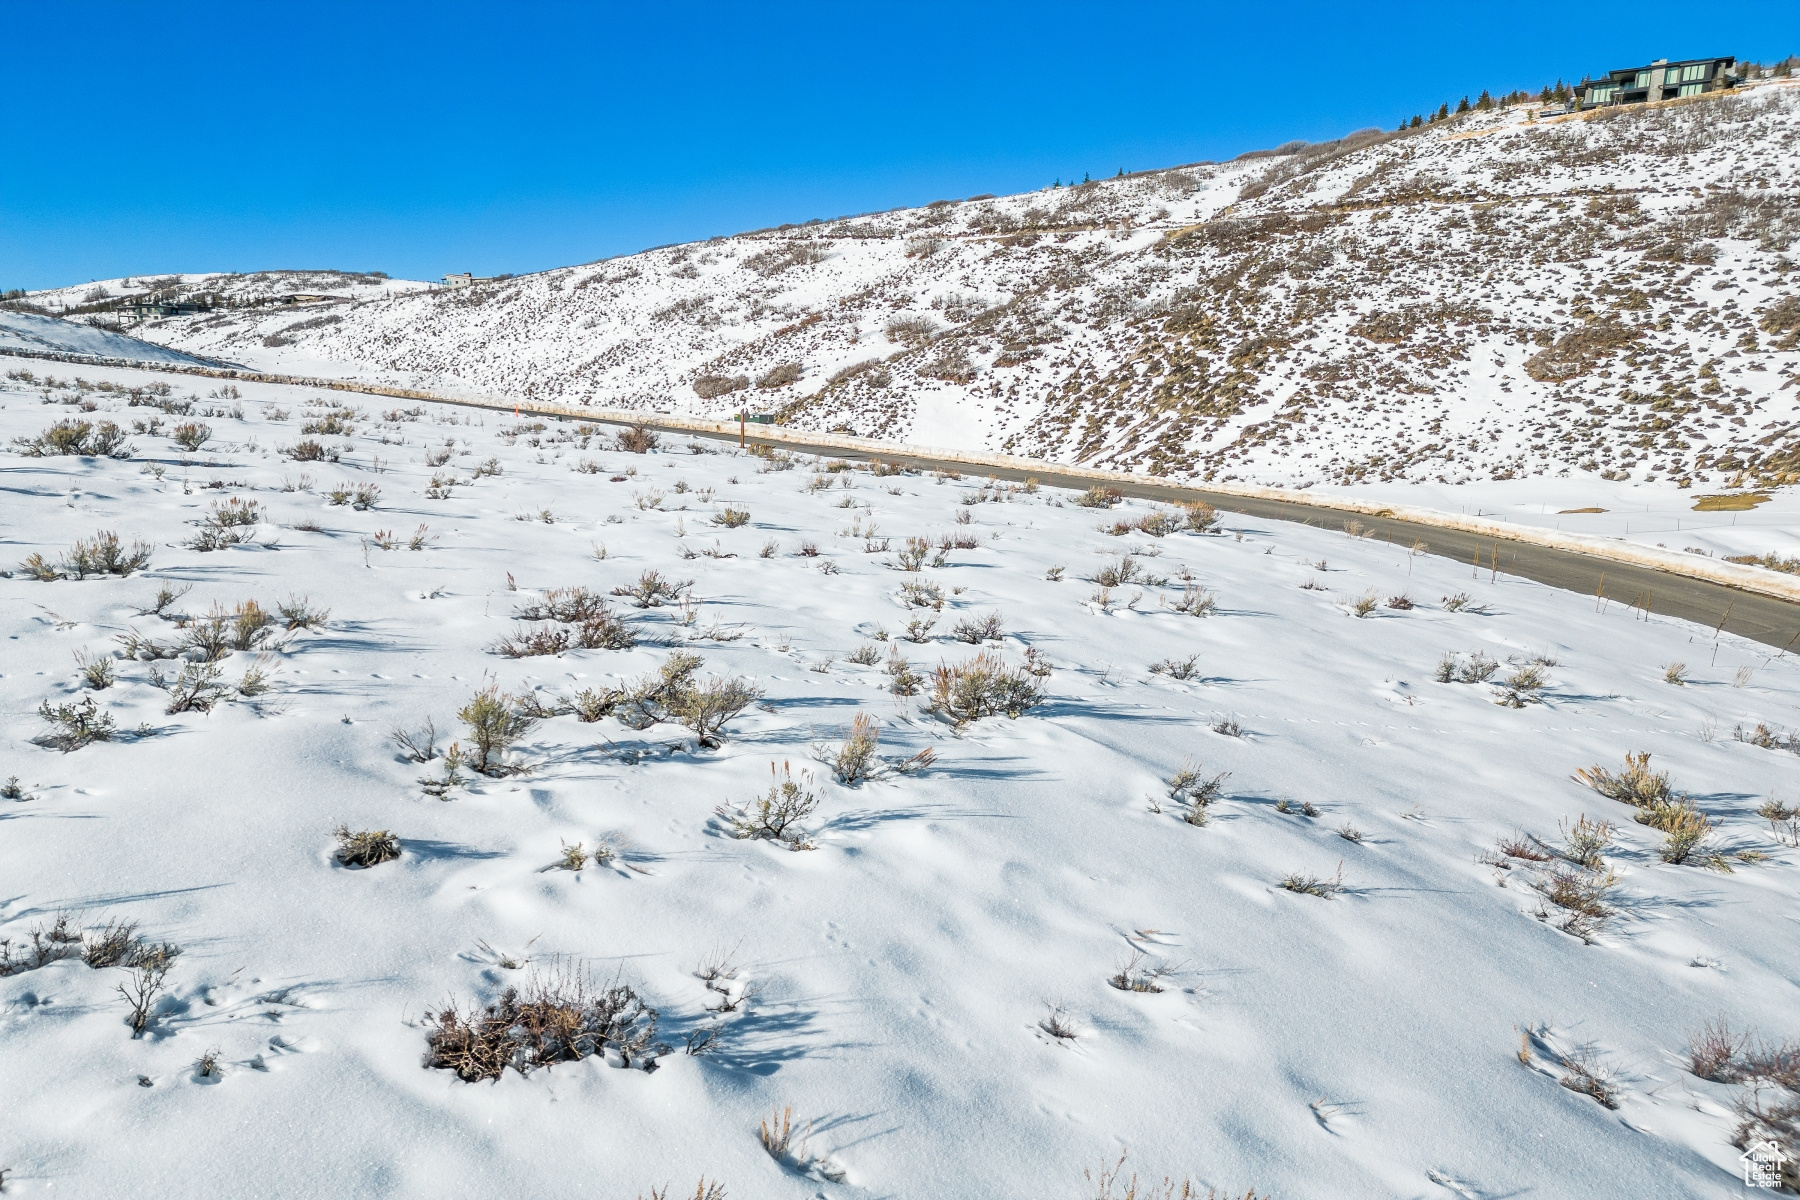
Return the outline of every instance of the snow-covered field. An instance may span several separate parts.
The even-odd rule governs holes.
[[[1794,754],[1733,739],[1733,730],[1794,725],[1800,662],[1728,635],[1307,527],[1228,518],[1211,532],[1107,533],[1154,507],[1086,508],[1070,493],[768,458],[668,439],[653,454],[624,453],[607,430],[418,406],[401,411],[290,389],[85,369],[86,391],[5,380],[0,436],[34,438],[58,419],[145,425],[130,458],[4,457],[6,767],[20,795],[0,802],[0,932],[18,969],[0,979],[0,1160],[8,1196],[470,1196],[691,1194],[702,1174],[734,1197],[1096,1196],[1102,1165],[1277,1196],[1738,1196],[1736,1087],[1692,1074],[1687,1039],[1711,1018],[1776,1039],[1800,1036],[1800,853],[1756,809],[1800,800]],[[659,1016],[654,1072],[604,1054],[475,1083],[427,1066],[428,1014],[495,1003],[506,988],[579,975],[631,987]],[[742,679],[761,692],[706,748],[685,726],[565,712],[660,673],[681,653],[702,657],[691,681]],[[1661,860],[1663,836],[1571,774],[1642,750],[1717,828],[1684,865]],[[408,760],[388,734],[436,723],[438,748],[472,743],[458,712],[490,685],[541,716],[487,775]],[[95,948],[109,921],[180,949],[136,1039],[118,988],[144,973],[32,952],[59,923]],[[636,645],[511,659],[494,648],[521,628],[576,629],[514,615],[575,586],[604,597]],[[957,723],[929,710],[935,667],[1003,659],[1025,711]],[[15,564],[39,554],[51,570],[100,529],[150,548],[135,574],[40,581]],[[808,848],[731,835],[775,770],[818,801],[788,832]],[[879,724],[881,760],[935,759],[849,787],[829,765],[859,713]],[[169,712],[209,651],[145,658],[208,640],[212,614],[252,648],[224,652],[211,711]],[[37,709],[88,702],[113,721],[112,739],[59,751]],[[337,826],[397,835],[399,859],[355,870],[334,859]],[[1583,940],[1541,892],[1560,878],[1605,910]],[[1612,842],[1580,866],[1564,837],[1581,817],[1612,823]],[[681,588],[676,601],[644,608],[614,594],[654,571]],[[1436,682],[1446,652],[1495,664],[1489,683]],[[758,1123],[790,1106],[798,1129],[784,1158],[765,1151]],[[313,627],[253,629],[284,601],[323,616]],[[1495,702],[1534,663],[1548,681],[1523,708]],[[1001,629],[982,646],[952,636],[991,613]],[[895,693],[897,658],[921,678],[917,694]],[[252,541],[200,551],[208,526]],[[336,458],[283,457],[310,439]],[[907,571],[909,537],[935,544]]]

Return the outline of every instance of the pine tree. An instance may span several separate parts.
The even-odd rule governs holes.
[[[1460,101],[1456,111],[1459,115],[1471,111],[1471,106],[1470,99],[1465,95]]]
[[[1439,111],[1435,114],[1434,120],[1438,120],[1447,119],[1450,114],[1449,104],[1445,103],[1440,105]]]
[[[1415,114],[1411,119],[1410,124],[1412,128],[1420,128],[1424,122],[1421,115]]]
[[[1476,102],[1476,108],[1482,111],[1486,111],[1491,110],[1494,106],[1493,100],[1489,92],[1484,88]]]

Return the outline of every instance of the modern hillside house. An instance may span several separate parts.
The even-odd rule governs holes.
[[[1586,110],[1606,106],[1668,100],[1710,92],[1734,86],[1742,81],[1728,72],[1735,62],[1733,57],[1675,61],[1659,60],[1643,67],[1613,70],[1605,78],[1585,83],[1579,91],[1579,109]]]

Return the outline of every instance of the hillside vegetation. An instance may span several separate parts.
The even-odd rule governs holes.
[[[798,427],[994,450],[1206,480],[1286,484],[1484,480],[1591,473],[1612,480],[1779,484],[1800,474],[1796,387],[1800,334],[1792,249],[1800,230],[1800,85],[1783,80],[1732,94],[1538,121],[1520,106],[1217,163],[750,233],[448,291],[345,286],[343,302],[305,311],[236,308],[148,323],[135,332],[175,347],[243,362],[557,402],[721,414],[749,406]],[[193,288],[245,287],[194,276]]]

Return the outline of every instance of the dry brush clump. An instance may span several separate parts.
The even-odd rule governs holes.
[[[703,749],[717,749],[722,743],[725,726],[764,693],[751,682],[741,677],[696,679],[704,660],[691,652],[679,651],[670,656],[656,674],[631,681],[624,688],[584,689],[569,706],[582,722],[594,722],[610,715],[631,729],[643,729],[671,720],[687,726]]]
[[[207,552],[231,546],[254,542],[262,516],[259,501],[253,500],[240,501],[237,497],[230,497],[222,504],[216,499],[200,522],[200,531],[187,544],[190,549]]]
[[[1345,890],[1342,878],[1342,863],[1341,859],[1334,876],[1328,878],[1316,876],[1309,873],[1290,872],[1281,879],[1280,885],[1283,889],[1298,894],[1309,895],[1324,899],[1329,899]]]
[[[831,766],[835,777],[844,785],[854,787],[863,782],[882,778],[889,774],[906,774],[929,767],[935,760],[935,750],[927,748],[904,760],[890,761],[879,758],[880,727],[874,718],[864,713],[856,713],[844,742],[834,749],[827,743],[814,743],[813,750],[815,757]]]
[[[506,752],[538,725],[538,719],[528,713],[518,699],[502,692],[496,684],[491,684],[474,694],[458,713],[458,718],[464,723],[473,751],[467,761],[472,770],[485,775],[496,776],[515,773],[520,769],[504,762]]]
[[[1693,863],[1722,871],[1731,870],[1722,855],[1705,847],[1715,827],[1711,819],[1696,808],[1688,795],[1674,793],[1668,773],[1651,770],[1649,752],[1627,754],[1624,768],[1616,774],[1598,765],[1576,770],[1575,778],[1601,794],[1634,806],[1636,821],[1665,835],[1659,854],[1663,861],[1675,864]]]
[[[147,566],[152,556],[153,546],[138,539],[128,549],[113,532],[102,530],[87,539],[77,539],[61,564],[52,564],[35,552],[20,563],[20,571],[32,578],[45,583],[67,578],[84,579],[93,576],[127,576]]]
[[[569,630],[554,626],[544,626],[532,627],[520,626],[510,634],[501,636],[492,647],[493,652],[511,658],[560,655],[570,647],[571,637]]]
[[[1495,702],[1502,706],[1517,709],[1525,707],[1529,704],[1541,702],[1540,692],[1550,684],[1541,664],[1529,663],[1517,667],[1513,672],[1496,685]]]
[[[1204,777],[1200,764],[1189,758],[1167,783],[1170,799],[1189,805],[1183,819],[1188,823],[1200,827],[1207,823],[1209,806],[1222,796],[1224,782],[1229,776],[1229,772],[1220,773],[1209,778]]]
[[[1532,885],[1542,899],[1536,914],[1540,920],[1554,921],[1557,927],[1592,945],[1603,926],[1615,913],[1608,900],[1618,880],[1611,870],[1589,870],[1581,867],[1559,865],[1540,875]],[[1551,905],[1558,911],[1552,914]]]
[[[1603,1063],[1591,1047],[1582,1047],[1560,1055],[1559,1061],[1565,1072],[1558,1080],[1562,1087],[1590,1097],[1607,1109],[1618,1109],[1620,1100],[1612,1068]]]
[[[1122,536],[1132,533],[1140,533],[1160,538],[1183,529],[1183,522],[1170,512],[1159,510],[1138,517],[1117,520],[1110,526],[1102,526],[1101,530],[1113,536]]]
[[[113,422],[102,420],[96,423],[74,418],[66,418],[56,422],[34,437],[16,437],[12,443],[27,457],[73,456],[129,458],[135,449],[126,440],[125,432]]]
[[[665,604],[679,603],[683,595],[691,590],[693,581],[671,581],[653,568],[641,573],[635,584],[618,586],[613,589],[613,595],[631,599],[637,608],[659,607]]]
[[[164,711],[171,715],[189,712],[208,712],[229,695],[229,688],[223,681],[223,668],[214,662],[197,662],[189,661],[184,663],[174,680],[166,680],[153,668],[151,682],[165,690],[169,698]]]
[[[1046,696],[1042,688],[1028,670],[1008,666],[998,654],[983,652],[959,664],[941,664],[933,673],[933,692],[925,711],[943,716],[958,727],[989,716],[1003,714],[1016,719],[1042,702]]]
[[[1124,554],[1115,562],[1107,564],[1094,572],[1091,581],[1102,588],[1112,588],[1135,584],[1150,584],[1152,580],[1135,557],[1129,554]]]
[[[712,677],[703,682],[690,682],[671,697],[670,712],[694,734],[701,748],[715,749],[722,745],[723,731],[726,724],[762,695],[762,690],[745,679]]]
[[[1123,494],[1119,488],[1094,486],[1077,496],[1073,502],[1080,507],[1095,508],[1109,508],[1123,501]]]
[[[127,972],[127,979],[114,988],[129,1007],[128,1023],[134,1039],[142,1038],[154,1019],[160,998],[166,988],[167,975],[181,952],[179,947],[169,943],[153,944],[134,940],[126,957],[116,965]]]
[[[52,963],[83,954],[83,937],[68,914],[59,914],[49,930],[38,924],[29,933],[29,943],[23,940],[16,941],[11,937],[0,937],[0,978],[41,968]]]
[[[537,1068],[599,1056],[624,1068],[654,1069],[658,1057],[669,1052],[669,1047],[656,1041],[658,1014],[632,988],[616,980],[602,987],[577,969],[559,962],[555,967],[528,980],[524,988],[507,988],[494,1003],[468,1013],[453,1002],[427,1015],[427,1067],[451,1070],[463,1081],[498,1080],[509,1066],[524,1076]]]
[[[174,426],[170,431],[170,439],[183,450],[189,453],[196,453],[212,438],[213,430],[203,423],[190,421]]]
[[[331,610],[312,607],[308,596],[296,597],[290,594],[287,600],[277,604],[277,611],[286,631],[307,630],[317,630],[323,627],[329,616]]]
[[[817,808],[818,798],[812,787],[812,775],[804,769],[796,779],[788,763],[783,763],[778,773],[772,761],[771,773],[774,778],[769,791],[735,811],[722,806],[716,811],[726,822],[733,837],[748,840],[766,839],[786,843],[791,850],[806,850],[814,848],[798,828]]]
[[[108,689],[116,682],[112,658],[108,655],[94,657],[84,649],[78,649],[73,653],[85,685],[96,691]]]
[[[1185,615],[1200,617],[1210,616],[1218,612],[1218,596],[1207,588],[1190,582],[1185,585],[1181,594],[1173,603],[1163,600],[1172,611]]]
[[[968,618],[957,622],[952,629],[952,635],[956,640],[973,645],[1001,640],[1004,635],[1004,624],[1002,614],[995,612],[979,618]]]
[[[340,824],[333,832],[339,846],[333,856],[340,863],[348,867],[367,868],[400,858],[401,853],[400,840],[388,830],[371,830],[351,831],[347,825]]]
[[[1689,1036],[1689,1064],[1693,1075],[1710,1081],[1742,1087],[1732,1104],[1740,1121],[1733,1134],[1733,1144],[1743,1148],[1767,1141],[1776,1143],[1788,1160],[1780,1166],[1782,1185],[1800,1190],[1800,1041],[1770,1042],[1748,1033],[1734,1031],[1724,1017],[1706,1022],[1699,1031]]]
[[[1201,1185],[1185,1175],[1178,1180],[1166,1175],[1159,1183],[1152,1179],[1141,1180],[1134,1170],[1128,1177],[1123,1173],[1127,1154],[1122,1150],[1117,1160],[1108,1165],[1104,1161],[1096,1174],[1083,1168],[1083,1179],[1093,1187],[1092,1200],[1273,1200],[1273,1194],[1261,1195],[1253,1187],[1240,1194],[1233,1192],[1222,1193],[1210,1186],[1202,1196]]]
[[[1487,682],[1499,670],[1499,663],[1478,649],[1471,654],[1467,661],[1463,661],[1455,652],[1446,652],[1440,657],[1434,672],[1434,678],[1440,683],[1452,683],[1476,684]]]
[[[1165,964],[1144,966],[1145,954],[1134,947],[1128,960],[1119,966],[1114,975],[1107,979],[1107,983],[1118,990],[1141,993],[1160,993],[1165,990],[1161,982],[1174,973],[1175,967]]]
[[[615,437],[615,444],[620,451],[638,454],[646,454],[660,446],[660,436],[645,424],[637,424],[619,432]]]
[[[98,741],[110,741],[116,729],[115,720],[110,714],[98,709],[93,697],[88,696],[79,701],[52,705],[47,699],[41,703],[37,712],[50,728],[35,739],[37,743],[68,753]]]

